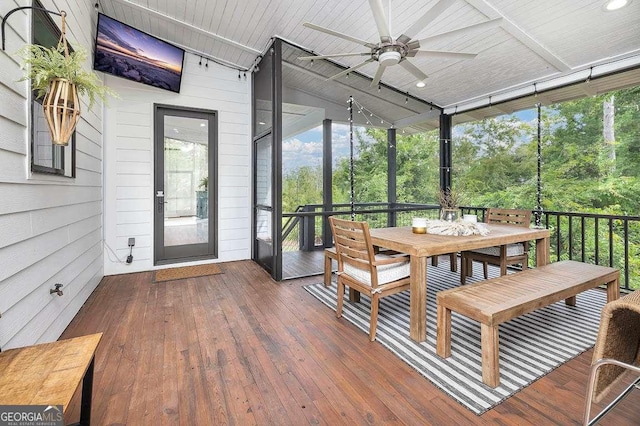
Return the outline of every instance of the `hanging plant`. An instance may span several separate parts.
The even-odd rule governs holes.
[[[74,131],[81,114],[81,106],[77,96],[88,96],[90,110],[98,97],[105,101],[108,95],[117,96],[115,92],[103,85],[96,73],[82,68],[88,55],[84,48],[78,47],[69,53],[65,32],[65,15],[63,11],[60,41],[56,47],[47,48],[40,45],[27,45],[17,52],[22,60],[21,68],[27,72],[20,81],[31,80],[31,87],[36,93],[37,98],[42,98],[44,112],[54,144],[67,145],[69,139]]]

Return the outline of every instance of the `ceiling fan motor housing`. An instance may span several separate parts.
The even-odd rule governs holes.
[[[397,51],[393,50],[394,51],[388,51],[380,53],[378,60],[381,65],[386,66],[391,66],[399,63],[402,57],[401,53]]]

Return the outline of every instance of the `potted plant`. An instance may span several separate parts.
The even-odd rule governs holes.
[[[78,96],[87,95],[90,110],[98,97],[105,101],[107,95],[116,96],[115,92],[103,85],[96,73],[83,67],[87,56],[87,51],[81,47],[76,47],[70,53],[65,36],[65,13],[62,17],[61,39],[57,46],[49,48],[39,45],[29,44],[19,50],[18,54],[22,60],[21,68],[27,72],[20,81],[30,79],[32,89],[36,92],[36,96],[43,99],[44,114],[52,136],[53,144],[66,145],[75,128],[80,117],[81,110]]]
[[[204,191],[207,191],[208,189],[208,176],[204,176],[200,181],[200,185],[199,186],[203,188]]]
[[[198,218],[202,219],[208,217],[208,176],[204,176],[200,181],[199,189],[200,187],[203,190],[196,191],[197,203],[196,210],[196,214]]]
[[[459,208],[462,196],[460,192],[456,191],[449,187],[445,189],[441,189],[437,192],[436,196],[441,207],[440,214],[440,219],[448,221],[454,221],[458,219],[459,215]]]

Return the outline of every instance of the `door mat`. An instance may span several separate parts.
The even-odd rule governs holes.
[[[156,270],[154,274],[153,282],[160,282],[204,276],[224,273],[217,264],[205,264],[193,266],[181,267]]]

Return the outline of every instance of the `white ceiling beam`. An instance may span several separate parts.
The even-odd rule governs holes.
[[[380,101],[385,102],[392,104],[397,107],[404,109],[412,113],[416,113],[419,112],[412,108],[408,108],[406,105],[391,101],[387,99],[382,96],[378,96],[369,92],[359,89],[353,86],[348,85],[337,80],[332,80],[332,82],[341,86],[348,90],[346,93],[352,92],[356,92],[379,99]],[[327,77],[318,73],[297,65],[290,62],[283,61],[282,64],[283,66],[291,68],[303,73],[323,80],[327,80]],[[386,121],[391,122],[391,120],[384,119]]]
[[[192,30],[217,40],[221,42],[245,51],[254,54],[259,55],[263,53],[259,50],[242,44],[232,40],[190,24],[149,8],[135,3],[129,0],[111,0],[126,5],[144,12],[148,14],[151,14],[161,19],[175,24]]]
[[[607,62],[599,65],[586,65],[583,69],[559,76],[555,77],[551,77],[538,81],[532,81],[512,87],[500,92],[471,99],[455,104],[445,106],[444,111],[445,114],[451,114],[460,113],[469,110],[485,107],[492,103],[495,104],[526,96],[533,95],[538,92],[539,96],[543,95],[542,92],[569,85],[581,82],[586,82],[589,78],[594,79],[606,75],[629,69],[640,67],[640,50],[622,55],[622,59],[611,59]],[[636,54],[633,56],[628,56],[632,53]]]
[[[426,121],[440,116],[440,111],[436,109],[432,109],[434,110],[429,110],[417,115],[405,118],[397,121],[393,123],[394,127],[400,129],[407,127],[411,127],[412,125]]]
[[[300,134],[317,127],[320,126],[325,118],[325,111],[322,109],[316,109],[305,115],[292,114],[283,112],[282,140],[284,140]],[[297,116],[297,118],[292,118],[293,116]]]
[[[503,20],[500,26],[527,47],[559,71],[564,72],[571,70],[570,66],[560,58],[531,36],[525,31],[504,15],[486,0],[464,0],[469,4],[491,19],[502,18]]]

